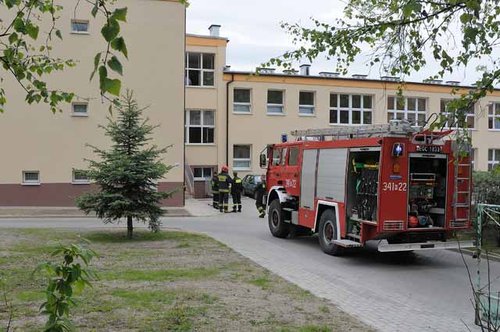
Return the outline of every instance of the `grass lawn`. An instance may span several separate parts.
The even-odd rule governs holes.
[[[7,296],[14,308],[13,331],[41,331],[46,317],[39,313],[38,308],[44,300],[45,279],[40,275],[31,274],[38,263],[49,259],[55,243],[77,243],[79,235],[91,241],[91,247],[99,253],[100,258],[92,262],[92,268],[100,278],[78,298],[79,306],[74,308],[72,318],[79,331],[301,331],[305,332],[322,331],[371,331],[373,330],[324,300],[320,299],[274,275],[218,242],[206,236],[173,231],[165,231],[155,234],[144,231],[136,231],[135,239],[131,241],[125,240],[125,231],[105,230],[78,233],[74,231],[51,229],[3,229],[0,233],[0,272],[7,281]],[[7,325],[8,313],[4,304],[0,302],[0,331]]]

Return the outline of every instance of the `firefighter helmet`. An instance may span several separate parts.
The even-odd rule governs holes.
[[[228,172],[228,166],[227,165],[224,165],[221,167],[221,171],[224,172]]]

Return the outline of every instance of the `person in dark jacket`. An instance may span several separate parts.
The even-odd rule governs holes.
[[[211,179],[211,186],[213,197],[213,207],[218,210],[219,198],[218,177],[218,173],[215,171]]]
[[[233,176],[231,189],[231,193],[233,204],[233,212],[241,212],[242,206],[241,201],[241,197],[243,189],[242,182],[241,178],[239,178],[237,172],[233,172]]]
[[[222,165],[221,171],[218,176],[219,198],[219,211],[222,212],[228,212],[228,200],[229,196],[230,188],[232,181],[231,177],[228,174],[228,168],[225,164],[223,167]]]
[[[263,218],[265,217],[266,209],[265,203],[263,202],[264,196],[266,193],[266,181],[265,176],[264,174],[261,178],[261,183],[259,183],[256,187],[255,192],[256,190],[256,200],[255,204],[259,213],[259,218]]]

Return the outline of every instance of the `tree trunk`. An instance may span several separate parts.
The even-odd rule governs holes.
[[[127,216],[127,237],[128,239],[132,239],[133,235],[133,221],[132,216]]]

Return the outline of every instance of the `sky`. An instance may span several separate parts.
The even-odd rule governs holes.
[[[220,35],[230,39],[227,50],[227,65],[231,65],[231,70],[252,71],[263,62],[294,48],[290,37],[280,27],[280,22],[297,23],[309,26],[311,17],[331,23],[336,18],[341,17],[344,6],[344,2],[340,0],[310,0],[303,2],[284,0],[190,0],[190,5],[187,10],[187,33],[208,35],[208,28],[212,23],[221,25]],[[474,65],[466,69],[459,70],[452,74],[445,76],[445,80],[459,81],[463,84],[472,84],[477,76]],[[356,74],[364,74],[373,79],[377,79],[382,75],[376,67],[371,69],[365,65],[366,60],[360,59],[349,70],[349,75]],[[335,71],[335,63],[324,59],[320,57],[312,63],[311,74],[317,74],[321,71]],[[426,70],[406,78],[407,81],[420,81],[437,72],[437,65],[431,64]]]

